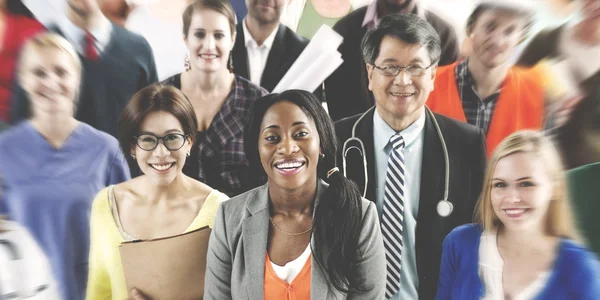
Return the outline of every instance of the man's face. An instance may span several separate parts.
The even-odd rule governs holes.
[[[99,0],[100,9],[105,16],[113,22],[122,26],[124,26],[127,19],[129,12],[129,7],[125,0]]]
[[[76,26],[80,27],[84,27],[85,25],[94,14],[98,13],[100,9],[99,7],[98,0],[68,0],[68,17]]]
[[[484,65],[489,68],[493,68],[501,65],[508,61],[512,54],[515,48],[523,38],[527,23],[524,17],[510,12],[488,10],[481,13],[473,25],[470,35],[472,46],[472,55]]]
[[[279,22],[282,11],[288,0],[246,0],[246,5],[248,9],[248,15],[262,24],[270,24]]]
[[[435,74],[437,67],[433,66],[426,48],[418,44],[410,44],[392,36],[387,36],[382,39],[378,56],[375,61],[375,65],[379,67],[399,66],[403,67],[407,66],[425,68],[424,74],[419,76],[411,76],[403,69],[395,76],[385,76],[375,66],[367,64],[369,83],[369,88],[373,93],[378,111],[384,120],[389,123],[393,120],[407,120],[411,123],[418,119],[424,108],[425,103],[430,93],[434,88]]]

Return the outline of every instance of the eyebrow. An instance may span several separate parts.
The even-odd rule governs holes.
[[[171,129],[167,131],[166,130],[165,134],[176,133],[182,133],[182,131],[178,129]],[[147,131],[142,131],[138,134],[141,135],[148,134],[152,135],[156,135],[155,133]]]
[[[278,125],[270,125],[266,127],[261,131],[264,131],[268,129],[278,129],[281,127]],[[292,127],[299,126],[299,125],[308,124],[305,122],[299,121],[292,123]]]
[[[527,176],[525,177],[523,177],[516,180],[515,181],[529,180],[532,179],[531,177]],[[504,179],[496,178],[492,178],[492,181],[496,180],[499,181],[505,181]]]
[[[409,64],[418,63],[424,63],[424,61],[422,59],[418,58],[413,58],[409,63]],[[384,60],[383,59],[382,63],[396,63],[399,62],[395,59],[391,58],[388,58]]]

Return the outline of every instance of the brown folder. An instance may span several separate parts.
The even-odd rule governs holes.
[[[208,244],[211,229],[207,226],[181,235],[164,238],[149,240],[125,242],[120,245],[120,253],[123,265],[129,297],[132,298],[131,291],[134,287],[143,293],[148,299],[157,300],[169,299],[178,300],[194,300],[203,298],[205,269]]]

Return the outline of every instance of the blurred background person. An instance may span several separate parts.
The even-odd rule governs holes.
[[[533,19],[533,11],[519,2],[505,0],[501,2],[485,0],[479,2],[467,20],[466,32],[471,44],[471,51],[467,58],[459,62],[438,68],[435,81],[435,86],[426,103],[432,111],[479,127],[486,135],[486,148],[488,156],[503,139],[514,132],[523,129],[542,129],[544,117],[544,90],[538,74],[525,69],[513,67],[510,61],[516,46],[523,40]]]
[[[77,120],[84,122],[95,128],[116,136],[116,124],[126,104],[135,93],[142,88],[158,80],[152,51],[148,43],[144,38],[125,29],[111,22],[103,15],[99,4],[104,0],[67,0],[67,14],[71,23],[75,25],[74,29],[64,25],[59,16],[55,17],[55,23],[50,19],[47,27],[65,37],[76,48],[82,63],[82,86],[80,92],[80,102],[77,108],[76,116]],[[11,122],[16,122],[27,117],[30,110],[25,94],[21,92],[14,96],[11,104],[13,113]]]
[[[600,161],[600,126],[598,122],[600,118],[600,99],[595,89],[600,85],[600,29],[600,0],[576,0],[580,7],[580,18],[557,27],[548,29],[539,33],[531,40],[518,61],[518,65],[531,66],[536,64],[545,58],[561,61],[565,67],[559,73],[568,79],[557,83],[565,93],[555,110],[557,116],[567,114],[568,118],[556,132],[556,138],[558,142],[567,168],[572,168]]]
[[[45,29],[40,23],[32,17],[24,5],[18,0],[0,0],[0,99],[0,122],[9,123],[10,102],[14,81],[15,68],[22,45],[26,40]]]
[[[283,11],[281,19],[282,23],[294,30],[297,34],[310,40],[323,24],[333,27],[335,23],[352,11],[367,5],[374,0],[335,0],[331,1],[323,0],[288,0],[288,4]]]
[[[119,250],[121,244],[128,241],[154,239],[168,237],[192,231],[207,226],[212,228],[216,212],[221,202],[229,197],[196,180],[183,174],[182,169],[194,143],[197,124],[194,109],[188,99],[177,89],[169,86],[151,85],[138,92],[128,104],[119,125],[120,143],[123,152],[128,153],[136,160],[144,175],[117,185],[112,185],[100,191],[93,203],[91,217],[91,238],[89,279],[86,299],[127,299],[128,292]],[[136,287],[143,293],[145,287]]]
[[[0,218],[0,299],[29,299],[33,298],[43,300],[54,300],[61,298],[48,261],[45,255],[29,232],[26,229],[14,222],[7,221]]]
[[[162,82],[180,89],[190,100],[193,106],[198,120],[197,139],[183,170],[184,174],[196,179],[230,196],[237,195],[254,187],[250,183],[248,164],[244,151],[243,140],[243,121],[247,114],[253,101],[266,94],[266,90],[233,73],[231,69],[231,52],[234,45],[236,32],[235,16],[229,0],[196,0],[187,7],[183,15],[183,30],[184,38],[189,54],[190,70],[173,76]]]
[[[3,192],[0,201],[0,211],[29,230],[49,258],[54,276],[60,285],[61,299],[79,300],[84,298],[88,269],[89,233],[89,215],[93,198],[98,191],[110,184],[119,183],[129,178],[129,172],[116,139],[73,118],[77,103],[80,84],[81,66],[77,53],[68,41],[54,33],[44,33],[31,39],[25,44],[19,63],[18,76],[31,107],[31,118],[17,124],[0,135],[0,176]]]
[[[382,17],[392,14],[414,14],[430,23],[441,38],[441,53],[439,65],[445,65],[453,63],[458,59],[459,51],[459,43],[453,26],[435,14],[421,7],[420,0],[375,0],[367,6],[357,9],[337,22],[334,28],[345,40],[338,50],[342,55],[343,63],[325,82],[325,89],[326,99],[330,116],[335,121],[364,112],[374,105],[373,93],[369,90],[367,72],[361,52],[361,42],[366,33],[374,28]]]
[[[287,72],[310,41],[299,36],[286,26],[280,23],[281,12],[284,8],[287,0],[277,0],[270,2],[266,0],[246,0],[248,14],[236,27],[236,39],[234,48],[232,52],[233,68],[234,73],[249,80],[253,83],[262,87],[271,92]]]
[[[246,154],[257,177],[268,177],[268,183],[222,203],[218,211],[208,249],[205,300],[233,299],[383,299],[385,287],[385,255],[375,205],[362,197],[356,186],[343,176],[334,165],[337,145],[333,126],[319,100],[308,91],[290,90],[279,94],[272,94],[256,101],[247,119],[244,137]],[[326,173],[329,185],[323,182]]]
[[[145,37],[151,46],[154,56],[159,80],[163,80],[169,77],[182,72],[186,71],[186,61],[190,62],[187,56],[187,49],[182,38],[181,29],[183,25],[182,18],[183,11],[193,1],[189,0],[130,0],[129,4],[131,11],[124,26],[129,30]]]
[[[600,299],[600,265],[596,257],[575,241],[575,231],[567,196],[567,188],[559,155],[549,139],[539,132],[531,131],[519,131],[504,139],[491,156],[484,180],[482,196],[478,203],[477,224],[464,225],[452,231],[445,240],[437,299]]]

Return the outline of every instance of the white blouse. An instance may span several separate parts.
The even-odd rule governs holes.
[[[283,266],[277,265],[271,261],[271,266],[272,264],[273,269],[278,277],[283,280],[290,284],[300,272],[303,268],[309,257],[311,253],[310,242],[309,242],[308,246],[301,255],[297,258],[289,262]]]
[[[482,300],[505,300],[502,279],[503,267],[504,263],[497,247],[497,232],[489,233],[484,232],[482,235],[479,250],[479,274],[485,289],[485,294]],[[534,299],[541,291],[544,288],[551,273],[549,270],[540,274],[537,279],[524,289],[515,297],[511,300],[527,300]]]

